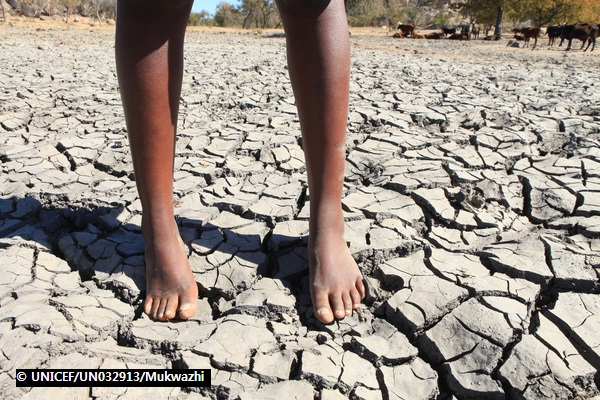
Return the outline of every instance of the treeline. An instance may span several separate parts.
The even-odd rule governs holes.
[[[496,34],[501,33],[503,21],[510,21],[513,25],[544,26],[551,24],[586,22],[600,23],[600,0],[345,0],[349,25],[354,26],[393,26],[398,22],[413,23],[419,27],[434,29],[466,22],[496,27]],[[189,25],[199,25],[259,29],[281,27],[281,21],[274,0],[243,0],[234,5],[226,1],[221,1],[213,15],[205,12],[191,14]],[[1,14],[19,15],[29,17],[60,16],[67,22],[72,14],[94,18],[99,20],[116,19],[116,0],[0,0]]]
[[[592,23],[600,23],[600,0],[465,0],[461,8],[461,13],[471,21],[489,26],[495,26],[497,34],[501,33],[503,20],[507,19],[515,25],[541,27],[556,24],[585,22]]]
[[[117,0],[0,0],[0,17],[5,18],[6,14],[31,18],[40,18],[46,16],[50,17],[59,16],[66,22],[70,21],[71,16],[77,15],[96,19],[100,21],[116,19],[116,4]]]
[[[501,31],[502,21],[509,21],[514,25],[543,26],[553,24],[584,22],[600,22],[600,0],[345,0],[349,25],[354,26],[393,26],[398,22],[413,23],[420,27],[433,29],[464,22],[475,23],[490,26],[497,26]],[[204,12],[191,14],[190,25],[201,25],[246,28],[274,28],[282,25],[274,0],[242,0],[237,6],[224,1],[219,4],[214,15]]]

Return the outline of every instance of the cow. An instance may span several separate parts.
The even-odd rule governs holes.
[[[460,35],[462,36],[466,36],[467,39],[465,40],[470,40],[471,35],[472,31],[472,25],[468,24],[464,25],[461,25],[460,28],[461,30]]]
[[[411,24],[406,24],[398,23],[397,28],[396,26],[397,31],[400,31],[401,35],[400,37],[406,37],[413,36],[416,27],[415,24],[409,23]]]
[[[567,34],[568,35],[575,30],[576,25],[565,25],[567,24],[563,25],[561,29],[560,36],[561,40],[559,44],[559,47],[561,47],[566,38]]]
[[[448,35],[452,35],[456,33],[456,28],[450,28],[444,27],[443,29],[442,27],[442,32],[444,35],[445,38]]]
[[[450,40],[469,40],[469,35],[465,34],[460,34],[456,33],[447,38]]]
[[[557,38],[561,37],[562,33],[563,33],[564,25],[560,25],[556,26],[548,26],[547,30],[547,34],[549,38],[549,41],[548,46],[553,46],[556,39]]]
[[[517,38],[518,34],[522,35],[525,43],[524,47],[528,47],[530,39],[533,38],[534,40],[534,44],[532,48],[532,50],[536,47],[537,43],[537,40],[540,34],[541,30],[539,27],[531,27],[527,28],[515,29],[511,30],[515,33],[515,38]]]
[[[471,38],[475,40],[477,40],[479,37],[480,32],[480,28],[479,26],[474,24],[473,26],[472,24]]]
[[[598,25],[588,24],[577,24],[572,31],[565,34],[564,37],[569,42],[566,51],[571,50],[572,39],[578,39],[583,42],[581,48],[583,48],[587,41],[587,47],[583,50],[585,51],[592,45],[591,51],[593,51],[595,47],[595,42],[597,37],[599,33],[599,29]]]
[[[425,35],[425,38],[428,39],[441,39],[446,36],[445,32],[437,32],[433,33],[430,33]]]

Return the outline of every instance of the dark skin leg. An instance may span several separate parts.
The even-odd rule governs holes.
[[[187,319],[194,315],[197,307],[198,288],[188,262],[186,249],[181,239],[174,219],[173,200],[173,172],[177,116],[183,69],[183,47],[184,35],[192,1],[173,0],[168,2],[161,1],[119,0],[116,45],[117,70],[132,153],[137,186],[143,209],[142,230],[146,246],[145,256],[147,285],[144,311],[156,320],[167,320],[176,317]]]
[[[296,100],[300,122],[307,169],[310,194],[309,251],[309,274],[311,297],[316,318],[325,324],[352,314],[353,309],[357,308],[365,294],[361,273],[350,253],[343,236],[344,224],[341,205],[345,160],[345,140],[349,95],[350,50],[348,29],[343,0],[278,0],[277,4],[283,21],[286,35],[289,73]]]
[[[137,184],[143,208],[143,232],[146,243],[147,295],[143,310],[155,319],[165,320],[178,316],[183,319],[190,318],[196,310],[197,287],[174,221],[172,199],[175,132],[183,62],[183,38],[191,1],[162,1],[119,0],[119,22],[117,28],[117,68],[132,151]],[[297,101],[307,165],[309,185],[311,195],[309,253],[311,295],[316,317],[324,323],[350,315],[359,304],[365,293],[361,274],[343,239],[344,226],[341,202],[345,156],[345,133],[347,118],[349,78],[349,42],[343,0],[280,0],[278,4],[286,30],[290,76]]]

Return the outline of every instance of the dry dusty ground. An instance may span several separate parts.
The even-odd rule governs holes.
[[[534,50],[509,47],[503,42],[462,42],[392,39],[382,30],[352,30],[352,76],[344,202],[347,241],[370,286],[365,305],[352,317],[325,327],[313,319],[307,289],[306,237],[309,199],[298,124],[285,64],[285,42],[280,31],[252,32],[193,28],[188,36],[175,171],[177,217],[201,291],[200,312],[189,322],[154,323],[140,312],[144,285],[143,242],[140,232],[140,205],[135,188],[114,66],[113,28],[47,25],[15,20],[12,27],[0,26],[0,307],[0,389],[6,398],[332,399],[485,399],[594,398],[600,385],[600,287],[600,99],[598,73],[600,49],[592,54],[541,45]],[[143,368],[211,368],[213,385],[209,388],[16,388],[16,368]]]

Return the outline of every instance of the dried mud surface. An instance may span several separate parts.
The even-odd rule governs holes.
[[[114,66],[113,31],[0,28],[0,353],[0,389],[6,398],[33,398],[314,399],[490,399],[591,398],[598,395],[600,356],[600,195],[600,98],[597,54],[547,47],[544,39],[535,50],[506,47],[506,42],[424,41],[352,34],[352,74],[344,200],[347,241],[368,282],[369,294],[363,307],[349,318],[324,327],[313,318],[307,287],[306,241],[309,200],[299,127],[285,62],[285,39],[279,34],[189,32],[176,154],[175,195],[177,218],[200,289],[200,312],[189,322],[153,323],[139,309],[145,284],[140,214]],[[209,388],[15,388],[16,368],[211,368],[213,385]]]

